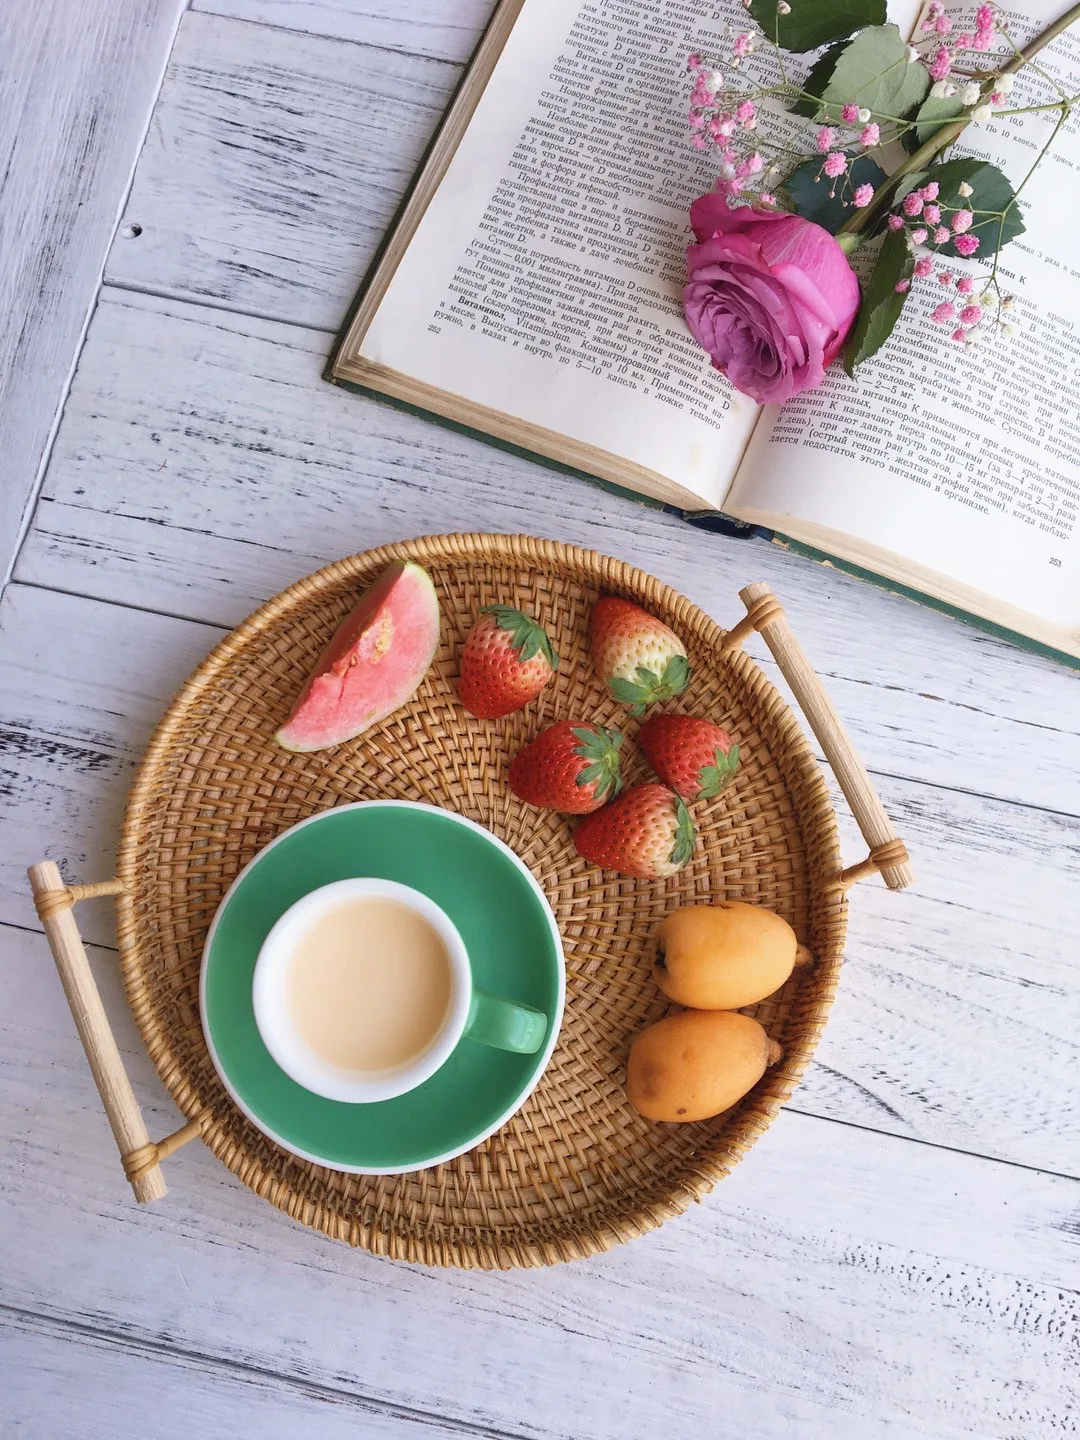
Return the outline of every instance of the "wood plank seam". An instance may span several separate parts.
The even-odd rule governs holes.
[[[92,291],[87,300],[82,321],[33,479],[23,505],[23,511],[7,556],[0,571],[0,598],[11,580],[25,541],[32,528],[36,508],[45,480],[70,393],[101,292],[106,265],[119,226],[130,199],[137,169],[156,111],[181,23],[190,6],[191,0],[186,0],[178,7],[151,101],[147,108],[145,124],[132,150],[127,173],[110,231],[102,247]]]
[[[139,1354],[195,1364],[222,1375],[233,1375],[248,1381],[256,1380],[306,1396],[413,1424],[433,1423],[456,1434],[476,1440],[530,1440],[535,1432],[497,1429],[435,1411],[409,1407],[382,1400],[375,1395],[308,1380],[301,1376],[246,1363],[222,1354],[172,1344],[161,1338],[154,1340],[68,1318],[43,1308],[33,1311],[0,1300],[0,1332],[5,1326],[41,1330],[51,1327],[60,1335],[80,1336],[133,1355]]]

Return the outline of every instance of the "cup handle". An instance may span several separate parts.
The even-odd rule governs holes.
[[[541,1049],[548,1032],[548,1015],[533,1008],[474,990],[464,1033],[467,1038],[495,1049],[522,1054],[533,1054]]]

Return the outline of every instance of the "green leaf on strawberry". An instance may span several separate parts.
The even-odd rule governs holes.
[[[732,745],[726,756],[718,746],[715,752],[715,764],[702,766],[699,776],[701,798],[711,798],[723,791],[732,781],[739,765],[739,745]]]
[[[492,615],[500,628],[510,632],[513,646],[521,661],[525,662],[542,653],[554,671],[558,665],[558,657],[545,630],[531,617],[512,607],[496,604],[483,607],[483,612]]]
[[[675,810],[677,827],[675,843],[669,859],[671,864],[681,867],[688,862],[692,854],[696,839],[696,831],[689,810],[681,797],[675,797]]]
[[[691,670],[687,656],[680,654],[672,656],[666,663],[662,676],[645,667],[638,667],[635,680],[612,676],[608,686],[615,698],[631,706],[636,715],[642,714],[648,705],[672,699],[684,690],[689,682]]]
[[[578,786],[596,784],[594,795],[596,800],[607,800],[615,797],[622,788],[619,754],[619,750],[623,737],[621,732],[599,726],[573,727],[573,734],[578,742],[575,748],[576,754],[591,762],[578,773],[575,781]]]

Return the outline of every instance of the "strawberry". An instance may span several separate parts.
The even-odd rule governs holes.
[[[633,707],[634,713],[640,715],[648,705],[675,697],[686,688],[690,677],[690,668],[685,648],[676,634],[659,620],[633,603],[614,597],[603,597],[594,606],[591,621],[591,651],[595,669],[616,699]]]
[[[662,878],[680,870],[692,856],[696,836],[693,823],[684,801],[664,785],[652,783],[633,788],[582,821],[575,832],[575,845],[578,853],[591,863],[615,870],[622,874],[648,879]]]
[[[578,724],[561,721],[544,730],[516,756],[510,767],[509,780],[511,791],[521,799],[536,806],[552,808],[566,814],[588,814],[618,794],[621,784],[618,748],[622,740],[620,732],[589,723]]]
[[[460,660],[459,695],[463,707],[478,718],[491,719],[516,711],[535,698],[551,680],[558,662],[545,630],[529,616],[508,606],[492,605],[485,607],[467,637]]]
[[[726,731],[706,719],[673,714],[652,716],[642,724],[639,734],[639,742],[657,776],[688,802],[701,798],[711,798],[721,792],[733,779],[739,763],[739,746],[734,744]]]

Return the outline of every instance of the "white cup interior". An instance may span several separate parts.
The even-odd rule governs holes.
[[[264,1044],[279,1067],[305,1089],[329,1099],[352,1103],[369,1103],[393,1098],[419,1086],[445,1063],[461,1038],[468,1016],[473,989],[467,953],[459,932],[442,909],[422,893],[396,882],[373,878],[355,878],[331,883],[307,894],[287,910],[274,925],[260,949],[253,976],[253,1007],[256,1024]],[[299,941],[314,923],[343,904],[364,899],[391,900],[411,908],[431,925],[444,944],[451,970],[451,996],[444,1022],[429,1046],[403,1065],[387,1070],[364,1072],[337,1067],[313,1051],[294,1026],[288,1002],[289,973]]]

